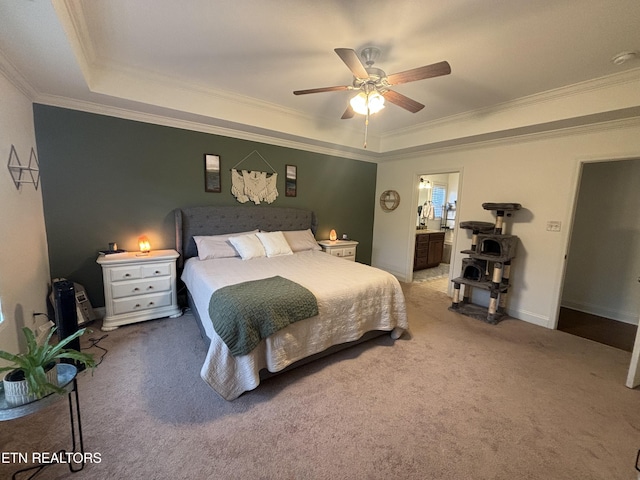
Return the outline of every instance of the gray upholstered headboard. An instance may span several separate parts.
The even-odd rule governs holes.
[[[281,207],[257,206],[202,206],[175,209],[176,249],[181,255],[179,262],[181,265],[186,259],[197,256],[197,248],[193,236],[244,232],[257,229],[268,231],[286,230],[300,230],[311,229],[315,235],[317,227],[317,220],[314,212],[310,210]]]

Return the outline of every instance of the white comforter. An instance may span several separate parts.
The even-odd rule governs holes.
[[[201,371],[201,377],[226,400],[233,400],[244,392],[256,388],[260,383],[259,372],[264,368],[276,373],[298,360],[323,351],[331,346],[359,339],[364,333],[374,330],[393,331],[392,336],[397,339],[408,326],[404,296],[396,278],[387,272],[365,265],[338,258],[319,251],[306,251],[284,256],[256,258],[244,261],[238,257],[207,260],[192,258],[187,261],[181,278],[191,293],[206,332],[211,341],[208,353]],[[265,339],[250,354],[236,357],[231,355],[226,345],[214,331],[208,311],[210,297],[214,291],[224,286],[279,275],[304,286],[317,297],[319,316],[296,322]]]

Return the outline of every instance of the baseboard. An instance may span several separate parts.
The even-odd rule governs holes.
[[[104,319],[104,318],[106,315],[106,307],[94,307],[93,309],[99,319]]]
[[[524,310],[514,310],[507,308],[507,314],[511,317],[546,328],[552,329],[553,326],[549,317],[544,316],[531,312]]]

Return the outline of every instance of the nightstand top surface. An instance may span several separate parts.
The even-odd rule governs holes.
[[[121,264],[150,261],[158,261],[174,259],[179,257],[178,252],[172,249],[167,249],[165,250],[152,250],[147,254],[143,254],[135,251],[104,255],[100,255],[97,259],[96,262],[100,264]]]
[[[343,240],[339,239],[334,241],[326,239],[324,240],[319,240],[318,243],[319,244],[326,247],[337,246],[341,247],[352,246],[356,246],[360,243],[359,242],[354,240]]]

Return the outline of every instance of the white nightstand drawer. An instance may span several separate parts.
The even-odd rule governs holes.
[[[349,248],[335,249],[336,248],[327,250],[330,255],[339,257],[347,260],[351,260],[355,261],[355,257],[356,247],[347,247]]]
[[[344,257],[348,257],[350,256],[355,257],[356,251],[356,247],[345,247],[343,250],[343,255]]]
[[[140,297],[118,299],[114,299],[113,302],[114,314],[116,315],[149,309],[155,309],[159,307],[170,306],[172,303],[172,291],[162,293],[153,295],[147,295]]]
[[[113,282],[128,280],[138,279],[142,278],[142,270],[140,266],[133,266],[117,267],[109,269],[110,279]]]
[[[322,240],[317,243],[322,247],[323,251],[331,255],[351,261],[355,261],[356,253],[358,242],[350,240],[337,240],[333,241],[329,240]]]
[[[152,278],[140,281],[124,282],[113,283],[111,287],[113,299],[158,292],[170,291],[172,287],[172,280],[170,276],[159,278]]]
[[[142,276],[145,278],[152,277],[165,276],[169,276],[171,273],[171,264],[158,264],[154,265],[142,265]]]

